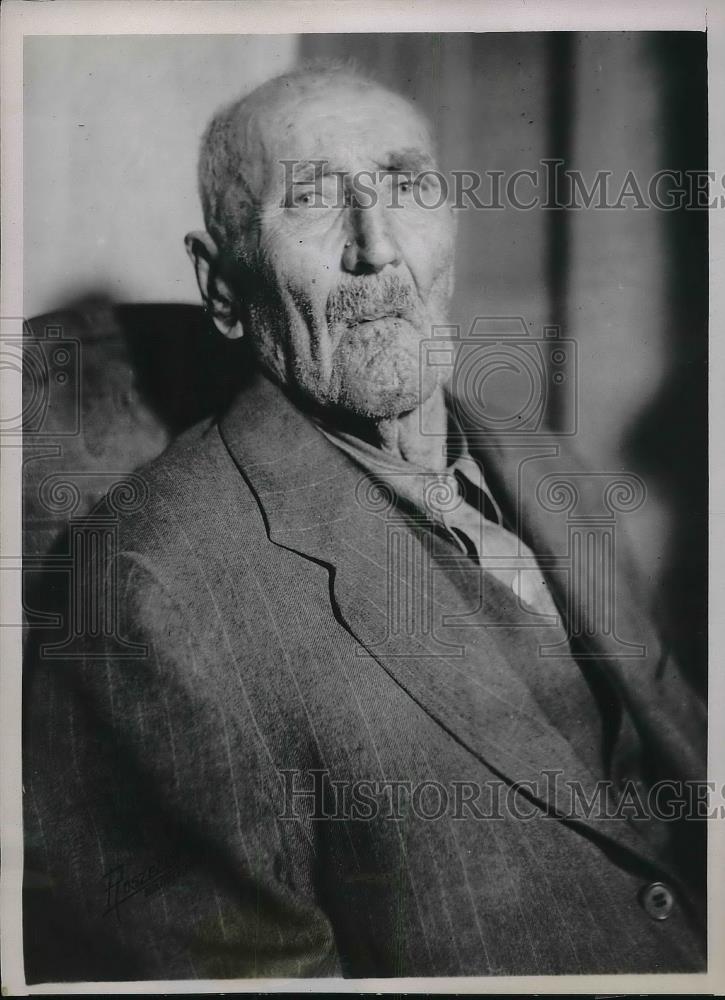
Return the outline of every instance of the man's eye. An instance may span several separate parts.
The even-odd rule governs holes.
[[[307,189],[309,190],[297,191],[291,196],[290,203],[293,207],[308,208],[314,205],[322,206],[323,202],[321,192],[316,189]]]
[[[337,207],[337,201],[340,196],[334,178],[325,177],[320,182],[307,184],[303,183],[295,186],[287,195],[286,203],[287,207],[304,210],[311,209],[328,210]]]
[[[411,200],[414,196],[419,186],[417,178],[408,173],[401,173],[394,178],[394,182],[396,190],[395,201],[402,205]]]

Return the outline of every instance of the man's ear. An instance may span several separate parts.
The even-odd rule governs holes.
[[[213,238],[206,231],[193,231],[185,237],[186,250],[194,266],[197,280],[204,306],[219,331],[229,339],[237,339],[242,337],[244,332],[239,314],[238,304],[232,290],[220,273],[220,253]]]

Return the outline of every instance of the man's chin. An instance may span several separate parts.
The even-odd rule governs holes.
[[[403,319],[392,317],[360,323],[346,331],[339,341],[334,352],[332,374],[329,387],[329,399],[336,405],[359,415],[379,419],[391,419],[415,409],[431,396],[438,384],[437,373],[423,363],[420,334],[416,326]]]

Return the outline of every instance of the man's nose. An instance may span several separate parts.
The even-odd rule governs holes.
[[[352,273],[378,273],[389,264],[395,266],[400,262],[400,252],[394,238],[390,232],[384,206],[379,204],[368,207],[355,207],[352,211],[352,224],[343,253],[342,261],[344,269]]]

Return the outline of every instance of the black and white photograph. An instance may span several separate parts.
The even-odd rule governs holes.
[[[350,28],[344,4],[330,3],[328,24],[293,16],[264,30],[246,17],[265,3],[208,4],[236,14],[236,27],[181,30],[158,14],[152,30],[102,25],[101,3],[64,27],[58,2],[50,29],[24,32],[22,63],[22,244],[14,259],[22,298],[2,315],[2,378],[23,388],[2,410],[2,463],[18,470],[17,547],[3,543],[4,594],[18,583],[0,629],[17,654],[17,773],[5,786],[6,888],[18,993],[59,992],[81,983],[120,993],[128,983],[255,984],[379,982],[405,992],[405,981],[501,983],[503,977],[593,977],[647,976],[647,990],[695,989],[715,968],[713,830],[722,814],[707,749],[723,722],[708,704],[709,436],[710,262],[713,217],[725,211],[725,163],[715,162],[708,132],[710,33],[702,22],[649,27],[491,27],[414,18]]]

